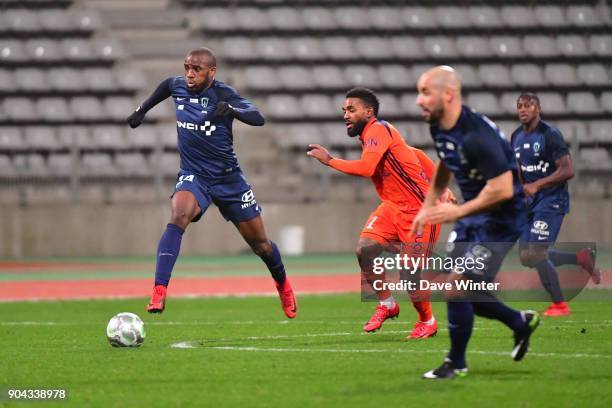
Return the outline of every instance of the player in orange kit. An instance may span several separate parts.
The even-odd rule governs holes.
[[[382,201],[378,207],[370,216],[361,233],[356,252],[363,276],[370,285],[376,280],[384,279],[384,274],[374,274],[374,259],[378,257],[391,245],[400,241],[402,254],[412,257],[429,256],[439,235],[439,225],[428,225],[418,237],[410,234],[413,219],[420,209],[427,192],[435,165],[423,152],[407,145],[398,131],[389,123],[378,120],[379,101],[374,92],[366,88],[354,88],[348,92],[342,108],[348,135],[353,138],[359,135],[363,150],[360,160],[344,160],[333,158],[325,148],[316,144],[309,145],[308,155],[333,168],[346,174],[371,178]],[[417,292],[411,293],[412,302],[420,317],[408,338],[412,339],[433,337],[437,332],[437,322],[433,315],[428,296],[424,296]],[[364,326],[365,332],[371,332],[380,328],[385,320],[399,316],[399,307],[388,289],[376,290],[373,286],[380,303],[371,319]],[[445,199],[449,199],[453,195],[449,192]]]

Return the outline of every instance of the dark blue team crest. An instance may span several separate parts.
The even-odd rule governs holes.
[[[209,102],[209,98],[208,97],[204,97],[202,98],[201,99],[201,105],[204,109],[205,108],[207,107]]]

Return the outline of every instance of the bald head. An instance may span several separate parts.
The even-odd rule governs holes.
[[[461,99],[461,80],[457,72],[451,66],[436,66],[423,73],[420,77],[417,84],[418,94],[416,102],[421,109],[423,118],[430,123],[439,123],[444,126],[448,123],[453,123],[460,112],[462,104]]]
[[[428,70],[420,76],[422,78],[429,81],[431,86],[441,90],[444,90],[448,88],[455,90],[459,95],[461,92],[461,80],[459,74],[452,67],[445,65],[437,66]]]

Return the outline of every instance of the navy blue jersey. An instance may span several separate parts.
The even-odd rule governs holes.
[[[233,147],[232,118],[225,117],[211,118],[219,101],[227,101],[234,109],[235,117],[248,124],[257,125],[263,125],[264,118],[249,101],[243,98],[231,87],[215,79],[207,89],[195,93],[189,90],[183,76],[169,78],[163,81],[150,99],[143,104],[143,108],[148,109],[155,103],[169,96],[173,97],[175,103],[178,140],[178,148],[180,156],[180,166],[182,170],[200,175],[210,182],[226,179],[226,176],[239,173],[240,169]]]
[[[560,131],[544,121],[540,121],[534,131],[526,133],[521,126],[513,132],[511,141],[517,161],[519,165],[524,183],[531,183],[550,175],[557,169],[556,161],[562,157],[569,154],[569,150]],[[536,192],[536,196],[528,198],[529,211],[545,211],[565,213],[569,212],[569,197],[567,181],[565,181]]]
[[[514,196],[495,209],[472,218],[478,223],[490,220],[503,223],[514,223],[520,213],[524,212],[523,194],[513,153],[509,143],[501,132],[493,122],[483,115],[474,111],[467,106],[463,106],[460,117],[454,127],[449,130],[444,130],[434,125],[429,128],[439,157],[453,174],[461,190],[464,201],[468,201],[474,199],[486,185],[487,180],[494,178],[510,170],[513,174]]]

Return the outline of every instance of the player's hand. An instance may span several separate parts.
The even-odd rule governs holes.
[[[132,129],[137,128],[143,121],[146,113],[144,112],[140,106],[127,118],[127,122]]]
[[[307,155],[314,158],[318,160],[325,165],[329,165],[329,161],[333,158],[330,154],[327,149],[320,145],[316,144],[309,144],[308,147],[310,149],[307,153]]]
[[[436,204],[450,203],[455,204],[457,203],[457,200],[455,196],[450,189],[447,188],[444,193],[440,196],[436,202]]]
[[[412,236],[417,236],[422,234],[424,227],[427,223],[428,214],[429,208],[422,207],[417,216],[413,219],[410,234]]]
[[[213,119],[222,118],[229,118],[233,117],[235,113],[233,108],[229,103],[224,101],[220,101],[217,105],[213,113],[212,117]]]
[[[523,184],[523,190],[525,194],[527,197],[531,197],[535,195],[538,191],[538,188],[536,184],[534,183]]]
[[[461,218],[461,210],[459,205],[448,203],[444,203],[427,209],[426,218],[428,223],[433,224],[439,224],[453,222]]]

